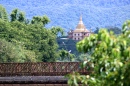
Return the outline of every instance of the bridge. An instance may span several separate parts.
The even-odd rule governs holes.
[[[87,68],[83,68],[83,70],[80,65],[82,63],[80,62],[35,62],[37,63],[31,62],[27,62],[29,63],[0,63],[0,81],[1,85],[3,83],[9,83],[7,84],[13,83],[22,84],[20,83],[24,84],[23,83],[27,84],[31,83],[40,84],[66,84],[67,82],[67,78],[63,77],[67,74],[74,72],[79,72],[81,74],[85,75],[90,74],[90,71],[87,70]]]

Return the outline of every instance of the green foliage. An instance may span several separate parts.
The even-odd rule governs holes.
[[[69,40],[67,36],[60,36],[62,37],[57,37],[57,42],[59,46],[59,48],[57,49],[62,50],[63,49],[67,51],[72,51],[70,52],[76,56],[80,55],[81,54],[77,51],[76,46],[77,41],[70,39]]]
[[[19,10],[16,9],[14,10],[13,10],[10,16],[11,17],[11,21],[15,21],[17,18],[17,11]]]
[[[0,19],[5,20],[3,21],[8,21],[8,16],[5,8],[1,5],[0,6]]]
[[[129,30],[130,30],[130,20],[128,20],[123,24],[122,28],[123,28],[122,32],[124,33]]]
[[[25,16],[23,12],[20,12],[19,15],[18,21],[20,22],[24,22],[25,20]]]
[[[83,78],[79,81],[87,85],[91,86],[129,86],[130,84],[129,79],[130,81],[130,70],[129,72],[130,64],[130,42],[129,44],[130,40],[129,38],[130,30],[128,29],[129,25],[128,21],[127,20],[124,24],[122,29],[124,30],[127,26],[127,30],[123,32],[124,33],[117,36],[118,35],[113,34],[113,32],[110,32],[110,33],[105,29],[100,29],[98,33],[99,34],[93,34],[81,41],[77,43],[77,48],[80,52],[84,52],[85,53],[89,51],[92,51],[91,58],[88,62],[89,62],[92,64],[89,66],[93,68],[93,72],[91,73],[89,79]],[[86,81],[86,83],[84,82],[82,82],[82,80]],[[96,84],[94,85],[93,85],[93,81]],[[77,77],[81,77],[79,74]],[[127,21],[127,25],[126,23]],[[87,62],[86,63],[87,65]]]
[[[40,25],[44,26],[50,22],[49,18],[45,15],[43,17],[39,16],[34,16],[32,20],[31,19],[31,24],[42,24]]]
[[[68,81],[68,84],[72,86],[78,86],[78,80],[80,80],[79,73],[72,72],[74,73],[70,74],[69,74],[64,77],[68,77],[66,78],[70,77]]]
[[[35,52],[27,50],[26,51],[23,47],[16,45],[15,45],[2,39],[0,39],[0,62],[36,62],[36,57]]]
[[[76,58],[74,54],[70,53],[70,52],[63,49],[61,50],[59,50],[59,54],[60,58],[58,58],[58,61],[68,62],[69,61],[73,61],[74,58]]]
[[[100,83],[96,83],[100,81],[96,80],[88,75],[85,76],[83,75],[78,74],[80,73],[74,72],[70,74],[69,74],[64,77],[69,78],[68,81],[69,86],[80,86],[77,84],[82,83],[82,86],[87,86],[85,85],[94,86],[103,86],[98,84]]]
[[[3,21],[5,20],[0,19],[0,37],[1,39],[5,39],[6,41],[11,43],[15,46],[16,45],[22,46],[24,51],[26,51],[26,57],[27,57],[26,61],[34,61],[29,59],[32,58],[32,60],[35,56],[36,57],[36,61],[45,61],[43,62],[52,61],[57,61],[55,60],[59,57],[58,46],[56,40],[57,34],[52,31],[57,30],[57,32],[62,30],[62,28],[53,27],[53,29],[48,29],[44,27],[49,21],[48,17],[47,16],[39,17],[33,17],[32,22],[34,19],[34,22],[30,24],[25,17],[22,12],[17,9],[14,9],[11,14],[11,21],[9,22]],[[34,57],[31,56],[31,53],[34,56]],[[11,61],[13,61],[12,59]]]
[[[81,62],[86,61],[91,59],[90,54],[87,53],[83,54],[84,53],[81,54],[75,58],[73,59],[76,61],[77,61]]]
[[[59,35],[61,34],[62,37],[64,34],[64,30],[60,27],[52,27],[51,29],[52,33],[53,33],[58,36]]]
[[[10,15],[11,21],[12,22],[17,20],[17,21],[21,22],[25,22],[25,17],[24,13],[18,10],[19,9],[14,9]]]

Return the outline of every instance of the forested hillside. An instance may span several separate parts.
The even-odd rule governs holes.
[[[81,16],[82,14],[84,23],[88,29],[90,28],[94,29],[97,27],[115,26],[120,27],[125,20],[130,19],[130,0],[84,0],[86,1],[82,0],[18,0],[0,0],[0,4],[1,4],[6,7],[7,11],[10,13],[14,8],[18,8],[26,12],[27,18],[30,19],[34,16],[38,15],[42,15],[46,14],[50,19],[51,21],[48,26],[60,26],[66,29],[67,32],[70,28],[73,29],[75,28],[78,22],[80,14]]]

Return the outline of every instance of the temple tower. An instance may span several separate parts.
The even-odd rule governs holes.
[[[87,37],[92,33],[88,30],[87,30],[82,20],[82,16],[80,16],[79,22],[74,30],[69,31],[68,33],[68,37],[74,40],[81,40],[85,37]]]

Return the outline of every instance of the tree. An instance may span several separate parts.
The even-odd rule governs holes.
[[[25,16],[23,12],[20,12],[19,14],[18,21],[20,22],[24,22],[25,20]]]
[[[122,27],[123,30],[121,31],[124,33],[130,30],[130,20],[129,20],[125,21],[125,22]]]
[[[93,32],[97,34],[99,30],[98,26],[97,28],[96,26],[96,30]]]
[[[38,24],[27,24],[17,21],[18,20],[11,22],[6,22],[2,20],[0,20],[0,37],[1,39],[5,39],[7,42],[11,42],[12,44],[16,44],[21,46],[24,47],[25,50],[36,52],[35,53],[38,58],[37,57],[37,61],[45,61],[43,62],[52,61],[56,61],[56,57],[57,58],[59,57],[59,53],[57,53],[58,51],[58,46],[56,40],[56,36],[57,38],[56,34],[52,33],[52,30],[48,29],[47,29],[44,27]]]
[[[11,22],[18,20],[17,21],[21,22],[25,22],[25,17],[24,13],[18,10],[19,9],[15,9],[11,12],[10,16],[11,20]]]
[[[16,45],[18,45],[22,47],[23,51],[28,51],[23,55],[27,58],[26,61],[30,61],[29,57],[32,57],[31,54],[35,56],[34,57],[36,56],[36,61],[43,61],[45,62],[56,61],[57,58],[60,57],[59,54],[58,45],[56,40],[57,38],[57,34],[60,32],[62,32],[62,29],[59,27],[53,27],[52,29],[48,29],[44,26],[50,21],[48,17],[46,16],[38,17],[40,16],[33,17],[33,18],[30,24],[28,20],[26,20],[24,15],[23,12],[19,11],[18,9],[14,9],[11,14],[10,16],[11,20],[10,22],[7,22],[1,19],[0,20],[0,39],[3,39],[8,42],[15,46]],[[10,48],[9,50],[11,50]],[[21,51],[20,53],[22,53]]]
[[[8,16],[5,8],[1,5],[0,6],[0,19],[5,20],[3,21],[8,21]]]
[[[44,26],[50,22],[49,18],[45,15],[44,16],[40,17],[42,16],[34,16],[32,20],[31,19],[31,24],[42,24],[40,25]]]
[[[52,33],[53,33],[58,36],[60,33],[62,37],[64,34],[64,30],[60,27],[52,27],[51,29]]]
[[[35,52],[27,50],[26,51],[23,47],[16,45],[15,45],[2,39],[0,39],[0,62],[36,62],[36,57]]]
[[[58,58],[58,61],[62,61],[65,62],[68,61],[66,62],[71,61],[75,58],[75,55],[66,50],[62,49],[63,50],[59,50],[59,54],[60,58]]]
[[[72,77],[69,79],[73,79],[73,82],[69,81],[70,84],[74,84],[77,85],[76,81],[77,82],[80,81],[85,84],[91,86],[129,86],[130,84],[129,79],[130,81],[130,70],[129,72],[130,64],[130,41],[129,37],[130,33],[130,30],[128,30],[130,23],[127,23],[130,21],[126,21],[123,26],[123,32],[126,27],[127,29],[127,31],[124,32],[118,36],[112,33],[111,31],[110,33],[105,29],[100,29],[98,34],[93,34],[88,37],[77,43],[77,48],[80,52],[84,52],[85,53],[89,51],[93,52],[92,53],[91,55],[91,59],[89,62],[90,63],[92,64],[89,66],[93,68],[93,70],[91,74],[86,76],[82,76],[78,74],[74,73],[76,74],[73,76],[74,75],[69,76]],[[85,61],[84,64],[85,66],[85,63],[89,63],[87,62],[89,61]],[[74,77],[75,76],[77,78],[71,78]]]
[[[77,57],[73,59],[76,61],[77,61],[81,62],[86,61],[91,59],[90,55],[87,53],[84,54],[84,53],[81,54]]]
[[[110,31],[112,31],[116,34],[121,34],[121,29],[117,27],[111,26],[107,27],[106,27],[110,33]]]

